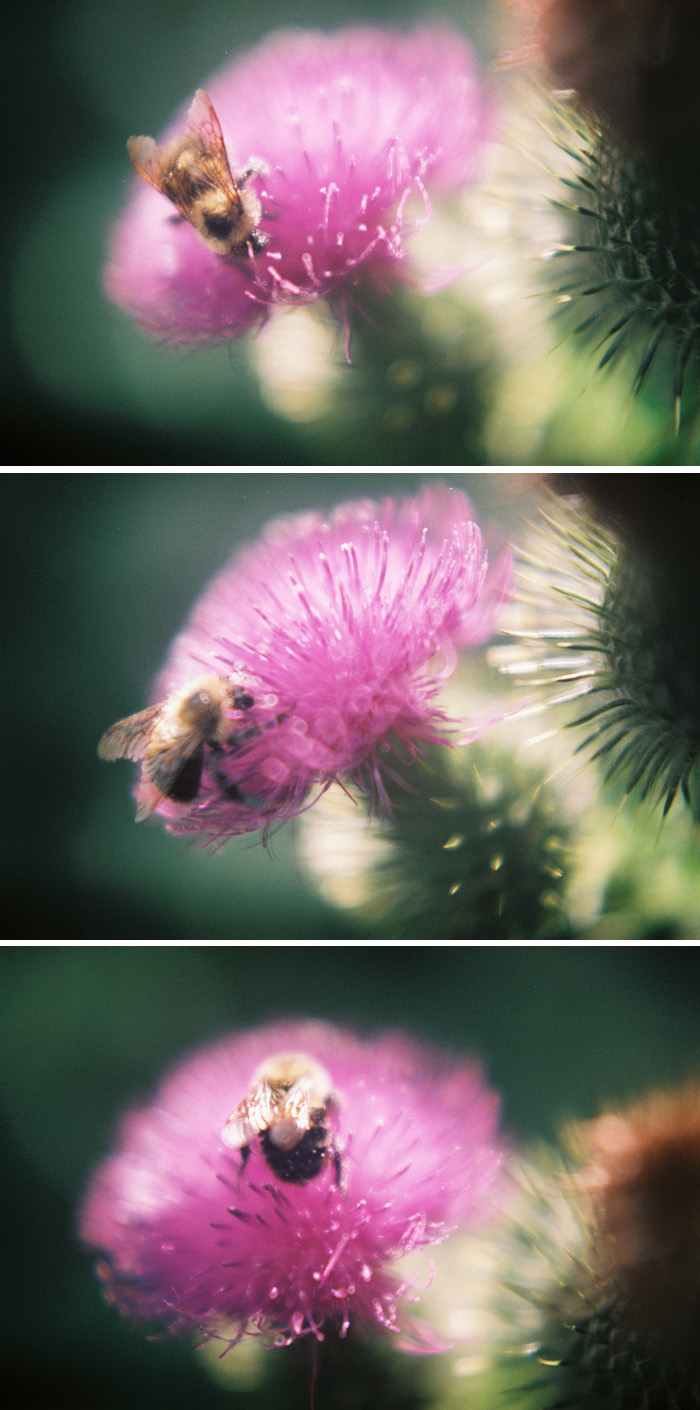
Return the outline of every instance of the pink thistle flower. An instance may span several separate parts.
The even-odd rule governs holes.
[[[232,1345],[246,1332],[270,1336],[278,1346],[309,1332],[322,1341],[324,1325],[383,1328],[400,1336],[404,1350],[438,1350],[429,1333],[402,1315],[402,1303],[418,1301],[399,1265],[405,1254],[443,1241],[454,1227],[475,1223],[491,1213],[498,1196],[502,1143],[498,1133],[498,1098],[485,1085],[479,1064],[421,1047],[398,1033],[369,1040],[315,1021],[287,1021],[227,1037],[187,1058],[165,1078],[154,1101],[123,1119],[116,1150],[94,1173],[80,1216],[81,1238],[105,1256],[98,1268],[108,1299],[141,1324],[163,1324],[173,1333],[195,1327]],[[318,1079],[310,1107],[301,1095],[303,1079],[281,1091],[272,1085],[291,1061],[298,1073]],[[249,1117],[243,1134],[230,1135],[241,1110]],[[282,1119],[297,1124],[292,1147]],[[310,1165],[312,1136],[318,1156]]]
[[[468,500],[461,492],[433,484],[414,500],[359,501],[338,507],[328,520],[312,512],[272,523],[260,542],[242,551],[209,585],[173,646],[154,688],[154,702],[164,702],[149,748],[137,788],[138,818],[157,811],[172,831],[195,831],[220,839],[268,827],[301,811],[313,786],[323,791],[342,776],[370,794],[372,806],[389,807],[382,775],[396,778],[395,763],[409,766],[427,743],[447,743],[452,722],[439,707],[436,698],[457,663],[457,649],[481,644],[494,633],[499,609],[510,587],[511,554],[501,550],[491,565]],[[177,726],[182,699],[201,686],[203,671],[231,703],[199,749],[201,773],[186,799],[182,789],[165,787],[161,763]],[[133,722],[148,721],[148,711],[125,722],[113,727],[100,746],[104,757],[143,757],[146,745],[133,741]],[[476,736],[489,722],[473,722],[458,744]]]
[[[525,14],[530,17],[535,52],[539,49],[546,68],[559,89],[576,91],[589,115],[605,124],[623,141],[640,144],[660,159],[675,155],[679,142],[695,153],[700,117],[696,76],[700,29],[697,0],[519,0]]]
[[[245,189],[245,200],[262,213],[255,239],[234,258],[215,253],[188,220],[178,219],[171,199],[141,180],[114,231],[105,278],[106,291],[145,331],[183,344],[232,337],[265,320],[271,305],[307,302],[325,296],[342,305],[363,270],[379,283],[402,272],[405,242],[430,214],[429,193],[452,195],[474,179],[490,122],[471,49],[460,35],[445,28],[425,27],[408,34],[364,27],[332,34],[298,31],[278,32],[207,82],[206,91],[220,123],[230,171]],[[188,122],[184,108],[161,140],[166,149],[182,137]],[[420,214],[407,214],[412,197],[420,201]]]

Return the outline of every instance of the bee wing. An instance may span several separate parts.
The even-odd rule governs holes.
[[[131,136],[127,142],[127,150],[130,158],[138,174],[158,190],[162,192],[162,150],[151,137],[141,136]]]
[[[272,1090],[266,1080],[261,1080],[255,1084],[246,1098],[238,1104],[228,1117],[222,1132],[222,1141],[231,1148],[238,1149],[249,1144],[250,1140],[257,1134],[268,1129],[274,1113],[275,1105]]]
[[[163,793],[149,782],[140,782],[136,795],[137,801],[137,808],[135,820],[138,823],[149,818],[163,799]]]
[[[273,1140],[281,1149],[290,1149],[297,1143],[302,1133],[312,1126],[311,1077],[302,1077],[295,1082],[286,1094],[284,1100],[281,1104]]]
[[[197,89],[188,112],[185,134],[199,145],[202,149],[218,156],[228,166],[228,160],[222,130],[218,117],[209,97],[205,90]]]
[[[198,89],[195,94],[188,113],[185,135],[197,149],[202,175],[215,187],[223,190],[233,203],[240,203],[238,187],[232,175],[219,119],[208,95],[204,89]]]
[[[98,744],[98,754],[102,758],[111,762],[121,757],[135,760],[142,759],[149,745],[154,726],[162,714],[165,705],[161,702],[142,711],[118,721],[105,732]]]

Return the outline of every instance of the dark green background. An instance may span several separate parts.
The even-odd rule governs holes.
[[[698,1074],[700,969],[697,949],[666,947],[362,947],[134,947],[5,948],[0,989],[0,1088],[3,1135],[3,1261],[0,1374],[7,1403],[15,1410],[49,1410],[63,1405],[91,1410],[238,1406],[242,1410],[309,1405],[310,1371],[305,1345],[297,1358],[274,1352],[274,1374],[298,1367],[299,1385],[233,1398],[211,1382],[187,1343],[153,1344],[130,1330],[102,1300],[90,1257],[79,1250],[74,1233],[77,1204],[92,1165],[109,1147],[114,1123],[123,1106],[146,1096],[166,1065],[193,1046],[228,1030],[291,1014],[310,1014],[368,1029],[399,1027],[422,1039],[481,1054],[492,1082],[503,1094],[505,1123],[513,1140],[553,1137],[563,1119],[592,1117],[604,1103],[638,1095],[644,1088]],[[321,1386],[316,1410],[335,1410],[336,1402]],[[395,1402],[372,1396],[354,1401],[363,1408]],[[411,1361],[408,1377],[420,1376],[420,1365]]]

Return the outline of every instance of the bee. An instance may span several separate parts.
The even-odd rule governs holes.
[[[252,1141],[259,1137],[259,1147],[270,1169],[281,1180],[301,1185],[315,1179],[329,1158],[333,1159],[336,1186],[341,1187],[341,1170],[340,1157],[327,1122],[335,1106],[329,1075],[321,1065],[305,1054],[283,1055],[275,1057],[262,1064],[255,1074],[250,1092],[231,1112],[222,1131],[222,1140],[229,1148],[241,1151],[243,1169],[250,1155]]]
[[[121,757],[141,761],[141,786],[146,785],[138,805],[136,822],[146,819],[164,798],[179,803],[191,803],[199,792],[206,751],[208,765],[224,796],[240,800],[237,788],[220,768],[220,757],[241,732],[227,712],[249,710],[254,704],[254,698],[231,678],[203,675],[159,703],[115,723],[101,738],[98,747],[100,757],[111,761]]]
[[[252,177],[265,172],[264,164],[254,160],[234,179],[230,168],[220,124],[215,110],[206,92],[198,89],[189,110],[184,134],[165,146],[158,146],[152,137],[134,136],[128,139],[127,150],[136,171],[174,204],[181,216],[190,223],[210,250],[221,256],[247,257],[261,253],[269,239],[258,227],[263,211],[258,195],[247,186]]]

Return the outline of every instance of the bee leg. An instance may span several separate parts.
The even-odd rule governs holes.
[[[223,769],[219,758],[224,754],[224,750],[218,741],[210,742],[211,757],[209,761],[209,770],[221,794],[230,801],[241,802],[245,801],[244,797],[235,783],[230,780]]]
[[[254,697],[250,695],[247,691],[240,689],[234,689],[233,694],[233,705],[235,709],[243,710],[250,709],[255,703]]]
[[[241,1160],[238,1169],[238,1182],[242,1179],[245,1168],[251,1154],[251,1148],[248,1144],[240,1148]]]
[[[343,1181],[341,1155],[336,1144],[333,1140],[330,1145],[330,1149],[332,1153],[334,1170],[334,1176],[336,1187],[340,1190],[344,1189]]]
[[[253,254],[258,254],[262,252],[269,243],[269,236],[258,230],[254,230],[247,238],[246,242]]]
[[[243,186],[254,176],[267,174],[269,169],[265,163],[259,159],[251,158],[247,167],[242,171],[236,174],[236,182],[239,187]]]

